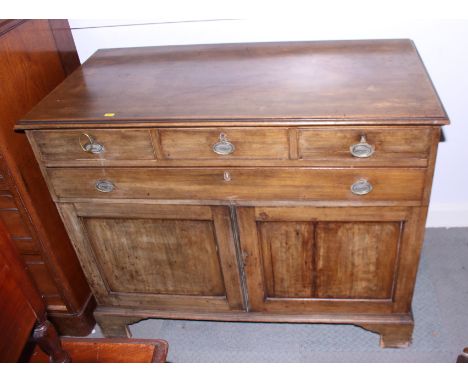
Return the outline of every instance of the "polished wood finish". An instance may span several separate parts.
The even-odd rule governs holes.
[[[66,75],[70,74],[75,70],[80,67],[80,63],[76,48],[70,28],[68,20],[62,19],[51,19],[48,20],[51,30],[53,34],[58,53],[60,56],[60,60],[62,64],[63,69]]]
[[[16,125],[18,130],[25,130],[99,304],[95,316],[106,336],[131,336],[128,325],[149,317],[233,321],[332,323],[354,324],[380,334],[383,347],[400,347],[409,345],[414,324],[411,303],[422,242],[440,129],[448,119],[412,42],[408,40],[274,43],[122,49],[100,51]],[[367,158],[356,158],[349,149],[364,138],[375,151]],[[78,142],[86,134],[106,149],[98,154],[85,153]],[[366,195],[353,194],[351,185],[364,180],[373,186]],[[224,156],[215,152],[216,142],[225,142]]]
[[[0,220],[0,236],[2,239],[0,242],[0,305],[1,312],[0,319],[0,331],[2,334],[2,338],[0,342],[0,360],[3,362],[16,362],[19,358],[28,339],[36,319],[34,312],[30,307],[27,301],[24,297],[24,292],[19,288],[11,266],[4,258],[12,251],[11,247],[6,248],[9,243],[6,230]],[[18,260],[15,253],[14,260]]]
[[[12,242],[6,227],[0,220],[0,308],[2,313],[0,317],[0,332],[2,333],[0,343],[0,362],[15,362],[19,360],[33,329],[33,338],[48,356],[51,362],[69,362],[69,356],[62,348],[56,330],[47,319],[46,307],[43,299],[26,270],[26,265],[20,257]]]
[[[166,361],[168,350],[168,343],[163,340],[125,339],[80,339],[62,338],[62,344],[64,349],[70,356],[73,363],[162,363]],[[36,347],[29,362],[36,363],[43,363],[48,361],[47,356],[40,349]]]
[[[0,217],[6,225],[20,254],[26,262],[37,286],[46,300],[50,319],[63,334],[85,335],[90,332],[94,324],[92,313],[94,302],[85,278],[55,206],[51,198],[32,150],[24,134],[15,133],[13,129],[14,123],[67,76],[64,67],[79,66],[77,58],[73,61],[70,54],[66,64],[61,59],[63,50],[76,53],[66,21],[61,21],[62,27],[60,35],[69,41],[57,44],[57,37],[48,20],[9,20],[1,23],[0,44],[0,78],[2,93],[0,104],[0,194]]]
[[[53,325],[47,320],[36,325],[33,331],[33,339],[43,351],[43,352],[49,356],[48,358],[49,362],[62,363],[69,362],[71,361],[70,356],[62,347],[58,334]]]
[[[190,124],[194,122],[255,121],[272,120],[276,122],[323,123],[367,124],[378,123],[445,124],[447,118],[411,40],[321,42],[294,42],[153,47],[100,50],[66,81],[60,88],[56,89],[22,120],[24,128],[35,128],[30,124],[60,122],[59,129],[67,128],[66,124],[79,121],[112,123],[133,122],[182,122]],[[111,112],[114,116],[106,117]]]

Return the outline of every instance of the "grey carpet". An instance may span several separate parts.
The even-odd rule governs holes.
[[[162,338],[168,341],[170,347],[168,361],[175,362],[454,362],[459,352],[468,345],[468,228],[433,228],[427,230],[418,276],[413,304],[413,311],[415,319],[415,328],[412,345],[406,349],[380,349],[378,335],[350,325],[269,324],[251,323],[231,323],[175,320],[145,320],[130,327],[134,338]],[[92,337],[102,337],[98,326]]]

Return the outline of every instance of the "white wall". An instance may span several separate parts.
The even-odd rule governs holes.
[[[428,221],[428,226],[468,226],[468,40],[468,20],[398,20],[367,18],[340,18],[335,20],[303,17],[289,17],[266,19],[258,16],[226,11],[222,12],[197,10],[197,12],[180,12],[179,16],[176,9],[171,9],[172,13],[158,19],[118,20],[70,20],[74,38],[81,61],[85,61],[95,50],[103,48],[210,43],[269,41],[361,39],[390,38],[410,38],[414,40],[450,118],[452,124],[444,129],[448,141],[440,145]],[[148,25],[121,26],[128,24],[140,24],[153,23]],[[102,26],[99,28],[88,28],[92,26]]]

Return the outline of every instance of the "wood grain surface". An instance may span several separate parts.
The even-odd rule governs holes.
[[[4,202],[8,198],[15,205],[4,210],[0,207],[0,219],[4,220],[13,236],[14,242],[20,254],[34,272],[33,276],[40,291],[46,299],[50,319],[62,334],[77,335],[87,335],[95,325],[91,314],[94,307],[94,301],[77,258],[49,192],[34,154],[25,135],[14,131],[14,123],[65,79],[68,72],[80,65],[67,20],[7,20],[0,22],[0,80],[1,86],[0,109],[0,190],[8,190],[0,197]],[[40,262],[41,272],[37,271]]]
[[[60,87],[56,89],[20,121],[21,128],[55,121],[61,129],[69,122],[160,122],[169,123],[179,121],[193,122],[224,121],[263,121],[267,120],[304,121],[311,123],[381,123],[391,121],[418,124],[446,124],[448,119],[411,40],[371,40],[363,41],[299,42],[204,45],[112,49],[98,51]]]
[[[296,168],[269,169],[263,168],[183,168],[171,169],[149,168],[145,169],[139,168],[124,169],[110,168],[91,169],[67,168],[48,168],[47,173],[54,191],[59,198],[87,198],[110,199],[117,198],[140,199],[213,199],[238,200],[274,200],[280,198],[284,200],[341,200],[365,202],[390,200],[395,201],[412,201],[417,203],[421,199],[424,186],[425,169],[370,169],[356,170],[352,169]],[[373,186],[373,190],[366,195],[353,195],[350,190],[351,185],[361,179],[367,179]],[[96,182],[102,180],[111,181],[115,187],[112,192],[101,192],[96,189]],[[229,181],[224,180],[226,171],[230,177]]]

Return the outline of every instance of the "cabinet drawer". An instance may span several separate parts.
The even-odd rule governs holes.
[[[162,152],[165,159],[198,159],[202,160],[213,159],[218,159],[222,160],[231,159],[288,159],[289,155],[289,146],[287,129],[266,129],[262,128],[248,129],[206,129],[202,128],[194,129],[181,129],[160,129],[159,133]]]
[[[208,168],[204,169],[196,168],[134,168],[130,169],[118,168],[87,169],[81,168],[67,169],[57,168],[47,168],[51,183],[57,197],[115,199],[200,199],[209,200],[213,199],[236,200],[339,200],[362,201],[420,201],[425,179],[425,170],[412,168],[402,169],[334,169],[312,168]],[[351,192],[351,186],[363,180],[371,184],[373,190],[364,195],[356,195]],[[98,191],[97,186],[98,182],[101,189],[108,192]]]
[[[45,161],[63,161],[86,160],[142,160],[155,159],[150,130],[144,130],[133,129],[125,130],[98,130],[93,129],[88,131],[84,130],[50,131],[34,131],[33,138],[41,157]]]
[[[31,237],[31,234],[28,228],[26,223],[23,219],[18,210],[0,210],[0,218],[4,223],[8,232],[13,238],[18,237]]]
[[[8,191],[1,191],[0,194],[0,210],[17,210],[17,206],[14,200],[14,198],[12,194]]]
[[[30,237],[17,237],[12,240],[17,249],[19,253],[25,255],[32,254],[36,254],[40,252],[40,248],[37,241],[34,238]]]
[[[304,159],[320,161],[337,161],[346,164],[380,165],[387,161],[391,165],[426,166],[431,144],[433,130],[429,128],[357,128],[321,129],[298,129],[298,155],[300,159]],[[363,140],[365,148],[355,146],[354,151],[355,155],[351,154],[351,146],[359,144]],[[363,154],[363,157],[354,156]],[[371,147],[371,151],[366,151]]]

